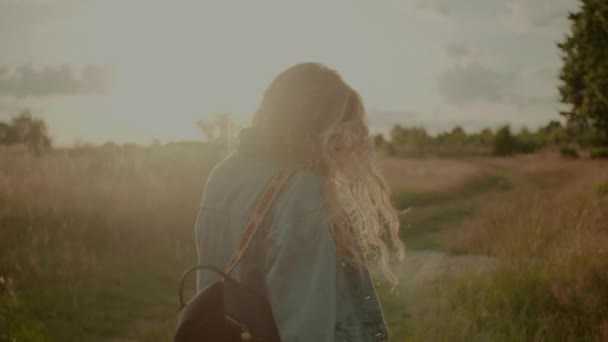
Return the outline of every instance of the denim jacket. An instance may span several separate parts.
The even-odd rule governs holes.
[[[329,226],[320,176],[308,170],[299,170],[293,174],[277,198],[238,266],[230,273],[233,277],[257,290],[269,299],[282,342],[360,341],[388,341],[388,333],[380,304],[368,268],[354,265],[338,257]],[[236,246],[259,197],[272,177],[280,170],[291,165],[253,156],[241,149],[217,165],[208,179],[196,224],[196,239],[200,263],[212,264],[221,268],[225,267]],[[198,271],[197,286],[201,290],[215,280],[216,276],[206,271]]]

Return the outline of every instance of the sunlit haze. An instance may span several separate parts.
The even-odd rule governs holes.
[[[363,95],[374,130],[385,130],[393,124],[422,125],[433,131],[459,124],[469,129],[508,123],[533,127],[558,118],[557,77],[560,61],[556,43],[568,30],[567,12],[577,8],[575,0],[411,0],[205,1],[90,1],[0,0],[0,120],[8,119],[26,107],[47,121],[56,145],[70,145],[76,140],[99,143],[106,141],[148,143],[156,138],[167,141],[202,138],[194,122],[227,111],[244,124],[255,109],[264,88],[279,71],[293,64],[304,61],[319,61],[339,71]]]

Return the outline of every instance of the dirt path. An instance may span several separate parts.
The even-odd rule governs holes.
[[[395,294],[385,294],[385,308],[388,316],[394,319],[393,327],[397,336],[407,336],[408,327],[433,314],[430,310],[429,304],[435,290],[442,290],[449,285],[442,282],[442,277],[453,275],[476,274],[493,270],[497,263],[497,259],[481,255],[454,255],[442,250],[442,236],[444,232],[458,228],[469,219],[474,218],[480,208],[489,198],[509,191],[522,182],[517,173],[512,173],[512,169],[469,159],[467,163],[476,170],[476,177],[460,183],[456,186],[424,193],[405,193],[401,205],[411,204],[412,210],[403,215],[401,224],[406,227],[404,238],[408,250],[404,262],[392,266],[400,282],[398,290]]]
[[[465,255],[450,255],[441,251],[423,250],[409,253],[404,261],[397,270],[399,272],[397,275],[401,281],[402,286],[407,288],[423,286],[433,281],[439,276],[450,274],[468,273],[475,272],[482,272],[490,270],[496,265],[496,259],[487,256]]]

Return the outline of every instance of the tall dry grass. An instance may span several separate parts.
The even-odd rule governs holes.
[[[112,147],[59,151],[38,158],[4,150],[0,154],[0,340],[37,341],[106,341],[118,336],[137,341],[170,341],[176,309],[176,283],[183,270],[197,259],[193,238],[193,225],[204,183],[212,167],[225,156],[225,151],[200,144],[184,144],[146,148]],[[488,165],[513,172],[514,191],[496,193],[496,198],[484,197],[484,205],[473,219],[445,234],[444,247],[460,253],[485,253],[501,260],[495,271],[487,274],[450,278],[428,293],[430,315],[416,318],[413,325],[405,327],[414,340],[520,341],[525,340],[608,340],[608,254],[608,200],[602,189],[608,178],[606,163],[526,157],[522,159],[501,159],[470,164],[465,161],[432,159],[412,161],[389,160],[383,163],[393,186],[422,192],[451,191],[486,175]]]
[[[484,176],[484,170],[478,165],[469,161],[450,158],[400,159],[402,158],[388,158],[381,160],[381,164],[385,177],[393,189],[397,191],[428,192],[448,192],[462,187]]]
[[[170,339],[177,307],[176,286],[182,271],[196,261],[193,226],[205,181],[212,167],[226,155],[226,151],[218,147],[194,143],[151,147],[105,147],[55,151],[39,157],[29,156],[22,151],[5,150],[0,153],[0,340],[11,339],[30,341],[102,341],[118,336],[140,341],[162,341]],[[424,191],[433,191],[444,187],[448,190],[469,182],[481,174],[477,167],[455,160],[432,160],[419,161],[386,160],[384,165],[393,186]]]
[[[63,222],[52,222],[60,226],[47,231],[48,226],[42,222],[39,227],[28,227],[30,236],[33,240],[41,234],[47,239],[64,231],[76,234],[87,232],[95,235],[98,244],[129,236],[146,238],[145,246],[153,238],[172,233],[182,234],[185,226],[190,227],[205,181],[210,170],[221,157],[207,147],[195,145],[189,148],[174,148],[168,147],[133,149],[92,149],[85,151],[62,151],[41,157],[8,154],[0,156],[0,197],[5,207],[23,211],[28,216],[42,215],[50,219],[55,218]]]
[[[481,214],[463,224],[461,228],[445,235],[445,247],[455,252],[477,252],[502,257],[551,257],[547,254],[560,250],[560,255],[573,249],[579,250],[592,240],[603,239],[604,234],[608,233],[608,223],[606,215],[608,211],[606,199],[597,189],[599,185],[608,180],[608,165],[584,162],[562,164],[558,167],[535,167],[521,166],[529,180],[506,196],[497,196],[492,200],[488,200]]]
[[[93,148],[59,151],[39,157],[6,151],[0,155],[0,340],[11,338],[36,341],[57,340],[105,340],[107,336],[121,336],[120,331],[148,315],[161,317],[152,330],[162,335],[157,340],[165,340],[170,329],[164,327],[172,325],[176,294],[174,288],[182,271],[197,260],[193,237],[193,226],[205,181],[212,167],[224,156],[224,152],[213,147],[195,143],[151,148]]]
[[[560,168],[535,167],[529,175],[533,180],[539,175],[550,180],[543,186],[528,184],[505,197],[499,197],[489,203],[476,218],[444,236],[444,246],[456,253],[482,253],[496,257],[499,262],[497,268],[489,274],[450,278],[451,287],[443,287],[437,310],[439,314],[428,320],[427,325],[437,324],[448,317],[457,317],[444,327],[440,337],[455,340],[608,341],[608,197],[598,190],[598,185],[608,180],[608,170],[605,164],[585,162],[562,164]],[[571,177],[551,177],[566,174]]]

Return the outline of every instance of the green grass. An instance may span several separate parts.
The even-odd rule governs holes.
[[[411,192],[406,190],[402,190],[393,196],[398,208],[402,209],[410,207],[420,207],[439,206],[449,204],[460,201],[475,198],[491,190],[508,190],[512,186],[508,178],[504,175],[491,173],[474,180],[458,188],[451,191],[437,192]]]
[[[596,191],[599,196],[608,196],[608,181],[606,181],[601,183],[596,186]]]
[[[0,275],[3,279],[0,289],[0,341],[106,341],[119,336],[132,338],[138,341],[170,341],[178,306],[177,299],[177,286],[182,270],[194,260],[193,249],[179,254],[173,244],[142,244],[140,239],[146,238],[136,233],[117,234],[96,217],[58,217],[50,213],[38,213],[30,211],[26,206],[5,200],[0,217],[0,248],[3,252],[0,262]]]
[[[469,203],[462,203],[460,204],[431,209],[426,211],[423,210],[410,212],[407,216],[402,219],[402,225],[405,227],[401,235],[406,244],[408,250],[417,250],[440,249],[440,237],[445,230],[450,229],[473,215],[475,210],[473,204]]]
[[[526,261],[500,264],[497,269],[488,273],[460,275],[456,274],[442,276],[422,288],[402,290],[394,293],[382,287],[378,290],[392,337],[396,341],[590,341],[603,341],[601,327],[606,325],[608,294],[608,269],[589,276],[585,290],[577,294],[561,294],[558,289],[573,289],[580,285],[571,272],[561,273],[560,269],[541,264],[533,265]],[[412,301],[421,301],[424,309],[413,317],[410,312]],[[596,293],[603,297],[589,301],[589,295],[585,291]]]
[[[437,287],[439,301],[432,306],[432,313],[427,322],[423,319],[411,334],[414,340],[485,341],[597,341],[600,333],[593,327],[599,327],[607,313],[600,300],[586,310],[578,303],[564,303],[556,293],[550,289],[554,288],[561,277],[554,273],[555,269],[547,270],[544,265],[531,266],[529,263],[502,265],[493,274],[444,277],[441,281],[451,286]],[[597,281],[607,291],[605,273],[602,279]],[[585,300],[583,295],[575,301]],[[441,325],[441,329],[433,329],[436,325]]]
[[[409,323],[411,318],[411,314],[409,310],[409,303],[404,299],[408,298],[408,294],[405,290],[393,291],[392,292],[386,287],[379,286],[377,289],[378,294],[383,306],[383,310],[391,337],[396,341],[400,341],[408,335],[409,327]]]
[[[496,269],[483,274],[467,273],[446,275],[406,295],[421,299],[426,310],[395,327],[397,340],[416,341],[608,341],[608,269],[606,243],[608,241],[606,199],[602,194],[602,183],[597,184],[597,179],[606,173],[591,171],[587,174],[568,172],[560,169],[533,175],[513,174],[516,189],[527,190],[512,192],[507,197],[496,194],[490,207],[481,206],[469,216],[473,218],[451,231],[444,228],[437,233],[450,232],[462,236],[480,236],[482,245],[499,257]],[[395,297],[391,294],[381,293],[384,299],[401,303],[387,306],[388,316],[399,315],[411,309],[411,299]],[[464,243],[461,254],[477,250],[473,245]],[[536,198],[528,195],[532,189],[538,193]],[[489,230],[490,234],[478,234]]]
[[[607,159],[608,157],[608,147],[595,147],[597,148],[592,148],[590,152],[590,157],[593,159]]]
[[[402,210],[407,208],[411,208],[410,212],[402,216],[402,236],[409,250],[432,249],[440,248],[439,237],[443,231],[455,227],[463,221],[471,217],[479,206],[479,202],[486,194],[506,191],[512,188],[511,179],[499,172],[487,174],[464,185],[452,191],[438,192],[428,192],[420,193],[404,191],[398,192],[394,197],[397,207]]]
[[[412,210],[402,217],[402,224],[404,228],[402,235],[408,250],[418,250],[441,249],[440,239],[443,233],[449,230],[457,228],[463,221],[475,215],[480,203],[486,196],[510,190],[513,186],[509,177],[498,169],[493,171],[456,189],[443,192],[433,192],[421,193],[402,191],[395,195],[394,199],[399,209],[412,208]],[[432,289],[428,289],[429,293],[421,293],[416,289],[409,287],[390,292],[386,287],[379,287],[378,291],[393,340],[398,341],[420,341],[451,340],[429,335],[433,332],[437,333],[438,327],[420,325],[425,320],[418,316],[413,316],[411,312],[413,306],[421,306],[413,303],[424,298],[429,307],[436,307],[427,298],[432,298],[436,296]],[[428,323],[436,326],[439,322]],[[448,322],[440,322],[441,326]]]

